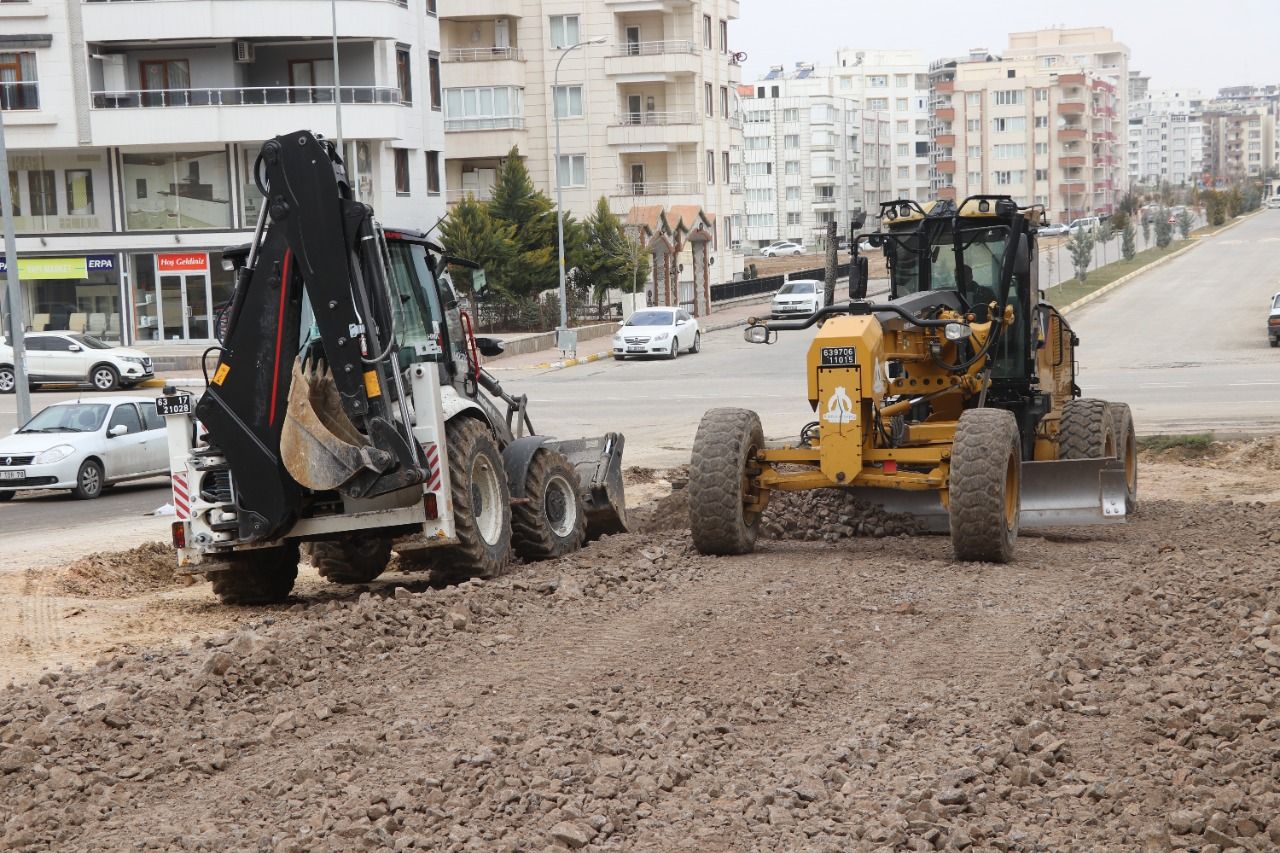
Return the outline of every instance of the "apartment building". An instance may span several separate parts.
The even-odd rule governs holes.
[[[1277,125],[1280,121],[1280,86],[1271,85],[1263,87],[1241,86],[1220,89],[1216,96],[1205,104],[1204,117],[1207,152],[1205,170],[1212,180],[1222,182],[1264,175],[1275,170],[1280,163],[1280,136],[1277,132]]]
[[[263,140],[304,127],[332,137],[336,131],[335,89],[341,106],[348,168],[361,195],[388,222],[428,228],[444,211],[441,159],[444,139],[434,0],[336,0],[339,63],[334,65],[330,3],[325,0],[155,0],[128,2],[5,2],[0,24],[3,105],[26,323],[33,328],[82,330],[111,341],[158,347],[211,340],[218,310],[229,301],[234,282],[222,264],[222,248],[249,240],[262,202],[253,178],[254,162]]]
[[[1179,186],[1194,186],[1200,180],[1204,157],[1205,134],[1202,116],[1203,100],[1198,90],[1148,90],[1144,87],[1140,99],[1130,101],[1130,117],[1128,121],[1128,176],[1131,185],[1157,186],[1164,184]]]
[[[730,38],[730,24],[739,17],[739,0],[440,0],[447,176],[451,202],[466,196],[488,197],[501,162],[516,145],[536,186],[553,197],[558,181],[567,211],[585,218],[603,195],[617,214],[652,221],[653,210],[700,210],[715,229],[709,280],[729,281],[743,270],[734,220],[742,199],[730,176],[734,152],[743,142],[736,88],[742,74]],[[555,164],[556,125],[559,129],[561,156]]]
[[[979,48],[963,59],[937,61],[930,68],[933,147],[932,184],[936,198],[961,199],[974,194],[1006,193],[1023,203],[1043,204],[1052,217],[1067,221],[1085,215],[1111,213],[1127,182],[1126,161],[1127,132],[1121,104],[1128,87],[1127,49],[1111,40],[1109,30],[1097,29],[1104,41],[1093,48],[1072,38],[1070,48],[1060,44],[1065,33],[1095,32],[1056,30],[1010,36],[1011,53],[1016,46],[1017,58],[994,56]]]
[[[837,221],[840,233],[847,234],[851,218],[866,207],[862,183],[863,115],[856,101],[827,95],[756,97],[750,86],[745,86],[743,163],[741,167],[745,201],[745,221],[741,236],[749,248],[759,249],[779,239],[815,246],[825,237],[828,222]]]

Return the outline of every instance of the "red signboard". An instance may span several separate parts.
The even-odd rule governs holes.
[[[156,255],[157,271],[161,273],[204,272],[208,270],[208,253],[184,252],[182,253],[164,253]]]

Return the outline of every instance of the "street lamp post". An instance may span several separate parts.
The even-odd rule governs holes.
[[[571,349],[576,352],[576,341],[569,335],[567,311],[567,300],[562,197],[562,179],[559,171],[561,166],[560,119],[557,98],[559,70],[564,59],[573,50],[584,45],[603,44],[606,40],[604,36],[589,40],[580,41],[568,46],[556,46],[562,52],[556,64],[553,76],[552,105],[555,130],[555,165],[553,172],[556,188],[556,203],[558,250],[558,272],[560,315],[560,323],[557,329],[557,348],[563,351]],[[566,107],[569,100],[566,95]]]

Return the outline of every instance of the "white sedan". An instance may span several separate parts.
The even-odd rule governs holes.
[[[682,349],[690,353],[698,353],[700,349],[701,334],[697,320],[681,308],[645,308],[635,312],[620,327],[613,339],[613,358],[623,360],[629,356],[661,355],[674,360]]]
[[[143,397],[115,397],[91,402],[72,401],[50,405],[10,435],[0,439],[0,502],[12,499],[18,490],[42,489],[70,490],[77,499],[97,498],[106,486],[128,480],[168,474],[167,435],[163,419],[158,415],[154,399]]]
[[[804,254],[804,247],[797,243],[786,241],[781,241],[770,245],[761,250],[761,255],[765,257],[795,256]]]
[[[824,282],[812,279],[795,279],[785,283],[776,293],[771,303],[771,317],[775,319],[789,317],[807,317],[822,307],[825,297]]]

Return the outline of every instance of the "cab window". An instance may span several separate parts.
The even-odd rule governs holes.
[[[441,313],[433,277],[426,263],[424,246],[403,241],[391,241],[388,246],[391,262],[391,278],[399,298],[393,306],[398,344],[413,355],[415,345],[426,344],[435,339],[433,323],[439,320]],[[415,353],[413,361],[419,360]]]

